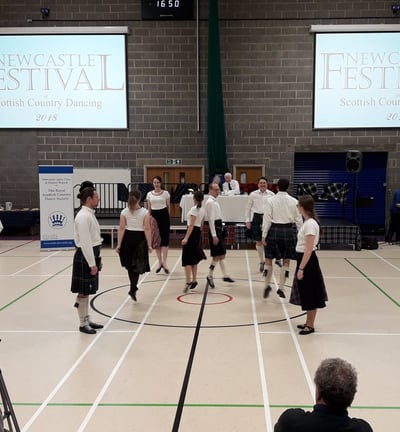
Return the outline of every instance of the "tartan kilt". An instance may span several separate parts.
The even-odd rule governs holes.
[[[263,215],[264,214],[254,213],[253,218],[251,225],[251,238],[256,241],[261,241],[262,239],[262,229],[263,219]]]
[[[99,285],[99,272],[94,276],[90,274],[90,268],[85,258],[84,257],[81,249],[77,248],[74,255],[73,262],[72,275],[71,288],[71,292],[75,293],[79,293],[85,295],[89,295],[94,294],[97,292]],[[93,249],[95,257],[96,265],[100,271],[102,266],[101,261],[100,250],[100,246],[94,246]]]
[[[216,235],[219,240],[218,244],[214,245],[210,228],[208,234],[209,240],[210,254],[212,257],[217,256],[222,256],[226,255],[226,248],[224,238],[225,240],[225,234],[223,229],[222,220],[215,220],[215,223]]]
[[[296,260],[297,229],[295,225],[287,225],[272,224],[268,232],[266,240],[265,253],[265,257],[269,259],[287,259]]]

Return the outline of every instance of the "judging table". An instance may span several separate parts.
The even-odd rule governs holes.
[[[217,200],[220,205],[223,219],[223,222],[241,223],[245,223],[245,211],[248,199],[248,195],[225,196],[219,195]],[[193,195],[187,194],[188,195],[183,195],[180,202],[180,206],[182,210],[181,219],[182,222],[186,221],[188,212],[193,205]],[[203,203],[205,203],[209,196],[205,194]]]

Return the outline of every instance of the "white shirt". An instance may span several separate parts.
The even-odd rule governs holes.
[[[291,223],[296,224],[297,230],[299,230],[303,223],[302,217],[297,208],[297,200],[289,195],[287,192],[278,191],[274,197],[271,197],[265,201],[262,232],[262,237],[266,238],[270,227],[272,223],[281,224],[286,224]]]
[[[223,195],[230,196],[236,195],[240,195],[240,186],[238,181],[234,179],[230,179],[232,180],[228,183],[227,181],[223,183],[222,187]],[[229,189],[229,188],[229,183],[231,187],[231,189]]]
[[[153,190],[147,193],[146,200],[150,202],[150,208],[153,210],[160,210],[166,208],[168,199],[170,199],[170,195],[168,191],[162,190],[164,191],[160,194],[155,194]]]
[[[222,216],[221,209],[219,204],[213,196],[210,196],[207,201],[205,206],[206,214],[207,219],[209,223],[209,227],[212,237],[216,237],[215,220],[222,220]]]
[[[206,215],[206,210],[202,207],[198,208],[197,206],[193,206],[189,211],[187,215],[187,223],[188,227],[190,223],[190,219],[192,215],[196,217],[195,221],[194,226],[201,227],[201,225]]]
[[[297,236],[296,252],[304,253],[306,248],[306,237],[313,234],[314,238],[313,250],[316,250],[319,242],[319,233],[320,229],[318,224],[315,219],[309,218],[304,222],[302,226],[299,230]]]
[[[263,214],[264,212],[265,201],[269,198],[276,195],[275,193],[267,189],[265,192],[261,192],[258,188],[258,190],[251,192],[248,199],[246,206],[245,215],[245,222],[252,222],[252,216],[254,213]]]
[[[148,210],[142,207],[138,209],[137,209],[133,212],[130,211],[128,207],[126,207],[126,208],[122,210],[121,215],[125,217],[126,223],[126,230],[133,231],[144,231],[144,220],[147,214],[148,214]]]
[[[102,244],[103,239],[101,238],[100,227],[95,215],[95,211],[92,209],[83,205],[75,217],[74,229],[74,235],[75,245],[81,249],[84,257],[88,263],[89,267],[92,267],[96,265],[93,249],[94,246],[98,246]]]

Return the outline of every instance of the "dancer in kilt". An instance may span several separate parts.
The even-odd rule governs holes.
[[[290,260],[296,260],[296,253],[297,231],[302,225],[302,218],[297,208],[297,200],[288,194],[289,180],[281,178],[278,182],[278,191],[276,195],[266,200],[264,209],[262,237],[265,248],[265,281],[264,298],[268,297],[271,290],[270,282],[272,277],[272,261],[274,258],[278,260],[283,259],[283,264],[280,270],[279,285],[277,293],[280,297],[285,298],[284,287],[285,281],[289,276],[289,270]]]
[[[95,215],[95,208],[98,206],[99,198],[97,191],[92,187],[81,187],[80,191],[77,197],[80,199],[81,207],[75,218],[74,234],[76,249],[73,260],[71,292],[77,293],[76,301],[74,306],[77,308],[80,323],[79,328],[80,332],[88,334],[95,334],[97,329],[103,328],[103,325],[91,321],[88,310],[89,295],[97,293],[99,282],[99,272],[102,266],[101,261],[100,251],[102,240],[100,233],[100,227]]]

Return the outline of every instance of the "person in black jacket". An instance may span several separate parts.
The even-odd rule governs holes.
[[[274,427],[274,432],[373,432],[372,428],[365,420],[349,417],[347,410],[352,403],[357,389],[357,372],[351,364],[339,358],[330,358],[322,361],[315,374],[314,380],[316,387],[316,403],[312,412],[307,412],[300,408],[288,409],[282,413]]]

